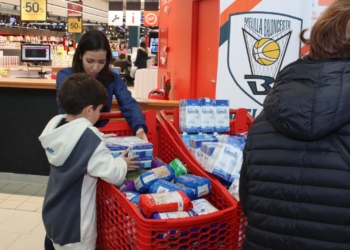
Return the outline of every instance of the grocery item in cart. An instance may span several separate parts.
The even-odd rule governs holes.
[[[216,208],[209,202],[206,199],[202,198],[197,200],[192,201],[193,205],[193,210],[198,216],[212,213],[218,211],[220,211]]]
[[[160,167],[166,165],[166,163],[157,157],[152,157],[152,159],[151,168],[155,168]]]
[[[188,134],[185,132],[181,134],[181,137],[185,144],[187,148],[190,148],[190,141],[191,139],[202,138],[208,137],[208,135],[206,134],[201,134],[203,133],[197,134],[198,133],[194,134]]]
[[[201,138],[195,139],[191,139],[190,142],[190,146],[192,150],[191,152],[195,153],[195,157],[198,161],[200,160],[201,150],[201,144],[205,142],[218,142],[218,138],[217,138],[213,136],[211,137]]]
[[[132,191],[136,191],[135,187],[134,186],[134,181],[132,180],[125,180],[121,186],[119,188],[120,191],[123,192]]]
[[[152,184],[149,188],[149,193],[161,193],[177,191],[182,190],[191,200],[196,199],[194,192],[194,190],[186,187],[182,187],[171,182],[170,182],[163,180],[157,180],[156,182]]]
[[[185,218],[197,216],[197,214],[192,210],[191,210],[187,212],[185,211],[174,212],[160,213],[155,213],[152,215],[152,219],[170,219]]]
[[[184,164],[177,158],[175,158],[169,165],[171,166],[175,173],[175,177],[177,177],[188,173],[188,170]]]
[[[200,131],[201,122],[200,109],[201,109],[199,100],[193,99],[184,99],[179,101],[180,115],[179,113],[180,123],[180,128],[181,132],[194,133],[199,133]]]
[[[127,199],[133,203],[135,204],[139,204],[140,200],[140,194],[136,192],[128,191],[129,192],[124,192],[124,195],[125,193]]]
[[[215,121],[216,122],[215,131],[220,133],[225,132],[229,132],[230,130],[230,126],[229,107],[229,100],[216,100]]]
[[[211,184],[209,179],[202,177],[197,176],[190,174],[186,174],[188,175],[178,176],[180,177],[175,177],[174,182],[175,184],[180,186],[184,186],[193,190],[194,190],[195,198],[203,197],[204,196],[211,193]]]
[[[200,110],[201,124],[200,131],[204,133],[213,133],[215,130],[216,120],[215,122],[216,105],[216,101],[212,99],[206,98],[200,98],[199,100],[201,109]]]
[[[155,194],[141,194],[140,199],[139,206],[142,212],[149,218],[155,213],[172,212],[183,211],[187,211],[191,210],[193,206],[191,200],[181,191],[174,192],[170,192]]]
[[[217,142],[212,143],[210,142],[203,142],[201,145],[200,159],[199,161],[204,168],[206,169],[208,165],[210,157],[211,157],[217,145]]]
[[[135,179],[134,184],[136,191],[140,193],[146,193],[151,185],[159,179],[163,179],[168,181],[172,180],[175,176],[174,170],[167,163],[166,165],[156,168],[147,171],[147,172],[143,173],[138,177]]]
[[[243,150],[245,143],[245,141],[243,137],[224,135],[222,135],[217,146],[214,151],[209,161],[208,167],[206,168],[208,172],[210,172],[214,175],[221,178],[226,181],[233,182],[235,176],[239,175],[242,163],[243,157]]]

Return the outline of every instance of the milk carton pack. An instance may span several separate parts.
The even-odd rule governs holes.
[[[191,153],[194,154],[195,158],[199,161],[200,161],[201,149],[201,144],[204,142],[218,142],[218,139],[215,137],[207,137],[205,138],[201,138],[191,139],[190,141]]]
[[[190,134],[184,133],[180,135],[182,136],[181,137],[185,144],[187,148],[190,148],[190,139],[200,138],[204,138],[208,136],[205,134],[200,133],[198,134]]]
[[[201,122],[201,118],[200,113],[201,109],[199,100],[189,99],[183,99],[185,100],[180,100],[180,104],[179,102],[180,108],[180,128],[181,132],[194,133],[198,133],[200,132]]]
[[[199,100],[201,109],[200,110],[201,124],[200,128],[202,133],[214,133],[216,124],[215,120],[216,106],[216,101],[208,98],[200,98]]]
[[[209,160],[218,144],[217,142],[203,142],[201,145],[201,155],[200,162],[204,169],[207,169],[209,164]]]
[[[113,157],[116,158],[121,154],[127,149],[129,149],[128,157],[139,155],[139,157],[134,161],[140,161],[139,168],[150,168],[151,166],[153,151],[153,144],[145,141],[135,136],[131,136],[129,137],[113,137],[105,138],[104,140],[108,149],[110,150]]]
[[[225,180],[231,182],[239,176],[242,163],[243,155],[243,150],[245,142],[243,137],[223,135],[214,151],[209,163],[208,171],[212,173],[212,174]]]
[[[229,132],[230,130],[229,108],[229,101],[227,100],[216,100],[215,119],[215,131],[218,132]]]

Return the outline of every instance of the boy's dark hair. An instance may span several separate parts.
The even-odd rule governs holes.
[[[121,53],[120,55],[119,53],[119,59],[126,59],[126,58],[125,54]]]
[[[76,115],[80,114],[85,107],[92,105],[94,110],[100,105],[106,103],[108,99],[108,95],[105,87],[97,80],[94,77],[84,73],[76,73],[66,79],[62,84],[58,92],[58,98],[60,102],[62,107],[66,112],[68,114],[72,115]]]
[[[141,42],[140,45],[140,47],[147,49],[146,44],[145,42]]]
[[[109,65],[112,59],[112,54],[108,39],[104,33],[100,31],[96,30],[90,30],[84,34],[79,42],[74,55],[72,64],[72,68],[75,73],[83,73],[84,71],[83,65],[82,58],[86,51],[94,51],[102,49],[102,50],[106,51],[106,63],[105,65],[99,74],[97,78],[103,85],[107,87],[115,78],[115,74],[111,71]]]

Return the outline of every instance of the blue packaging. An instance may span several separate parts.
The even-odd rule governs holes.
[[[215,119],[216,107],[216,101],[212,99],[206,98],[200,98],[199,100],[201,109],[200,110],[201,122],[200,131],[204,133],[213,133],[215,130],[216,123]]]
[[[203,138],[207,137],[207,135],[205,134],[190,134],[185,133],[181,134],[181,137],[185,144],[187,148],[190,148],[190,139]]]
[[[179,104],[180,108],[180,128],[181,132],[194,133],[198,133],[200,132],[201,122],[200,109],[201,109],[199,100],[191,99],[182,99],[184,100],[180,100]]]
[[[206,178],[192,175],[193,174],[186,174],[186,175],[175,177],[174,182],[175,184],[180,186],[184,186],[193,190],[195,195],[196,199],[211,193],[211,187],[210,180]]]
[[[137,178],[135,179],[134,184],[136,191],[140,193],[144,193],[148,192],[150,186],[154,183],[159,179],[161,179],[169,181],[175,178],[175,173],[173,169],[172,169],[170,165],[166,164],[166,165],[156,168],[147,171],[147,172],[143,173]]]
[[[127,192],[123,192],[125,195],[126,193],[126,198],[133,203],[137,204],[138,206],[140,198],[140,194],[136,192],[128,191]]]
[[[191,139],[190,142],[190,146],[193,150],[191,151],[199,162],[200,159],[201,151],[201,144],[205,142],[218,142],[218,139],[215,137],[205,137],[207,138],[203,138]]]
[[[209,162],[209,169],[212,174],[225,180],[231,182],[239,175],[243,158],[243,149],[245,144],[245,140],[243,137],[223,135],[220,140],[217,147],[216,147],[212,156]]]
[[[229,100],[216,100],[215,119],[216,124],[215,127],[215,131],[218,132],[229,132],[230,130],[230,123],[229,104]]]
[[[204,215],[209,214],[218,211],[220,211],[216,208],[209,202],[205,199],[201,198],[202,199],[195,200],[191,203],[193,203],[193,210],[196,214],[200,216],[200,215]]]
[[[170,182],[163,180],[157,180],[156,182],[152,184],[149,188],[149,193],[157,193],[172,192],[181,190],[182,191],[192,200],[193,200],[196,198],[194,192],[195,191],[191,189],[186,187],[182,187],[171,182]]]
[[[203,142],[201,146],[201,163],[204,168],[205,169],[207,170],[209,166],[209,162],[210,158],[212,155],[215,149],[218,144],[217,142]]]

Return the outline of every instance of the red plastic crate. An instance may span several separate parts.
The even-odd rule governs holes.
[[[200,169],[203,171],[205,171],[202,166],[197,160],[190,152],[182,139],[180,135],[179,122],[179,109],[177,108],[173,110],[164,110],[160,111],[160,115],[164,121],[169,132],[181,152],[179,154],[183,155],[196,169]],[[253,117],[246,111],[248,110],[241,108],[243,109],[230,109],[230,115],[235,117],[232,119],[230,119],[230,131],[228,134],[232,135],[236,133],[242,133],[247,132],[252,125],[253,121]],[[231,195],[226,188],[222,186],[218,180],[210,173],[206,172],[210,179],[212,183],[218,183],[222,188],[222,192],[226,197],[227,195],[233,204],[237,203],[236,215],[235,216],[236,221],[235,225],[236,227],[235,229],[238,233],[238,237],[239,243],[236,245],[241,245],[244,237],[244,232],[246,225],[246,218],[243,213],[240,203],[235,200]],[[162,155],[162,149],[160,148],[159,154]]]
[[[189,218],[169,220],[155,220],[145,219],[133,204],[127,200],[125,196],[114,186],[99,179],[97,187],[97,218],[98,232],[97,249],[101,250],[120,249],[158,250],[177,249],[183,250],[216,249],[240,249],[239,233],[237,228],[236,205],[226,195],[222,194],[222,186],[216,182],[212,183],[212,194],[205,197],[221,211],[212,214]],[[203,170],[195,168],[192,164],[190,159],[185,156],[172,138],[171,135],[162,119],[156,119],[155,113],[151,112],[154,119],[152,126],[156,123],[157,129],[155,137],[147,134],[149,139],[158,149],[159,157],[165,161],[170,161],[177,157],[186,164],[189,169],[193,174],[209,178]],[[109,124],[108,130],[100,129],[106,132],[127,135],[131,135],[131,130],[124,126],[118,120],[118,125]],[[123,131],[118,130],[119,126]],[[149,111],[144,113],[146,116]]]

